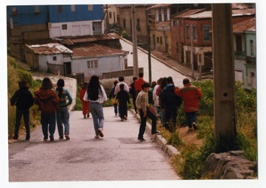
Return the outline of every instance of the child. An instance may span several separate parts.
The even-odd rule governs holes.
[[[127,103],[130,103],[129,94],[124,89],[124,84],[120,84],[120,90],[117,94],[116,98],[118,101],[119,109],[119,113],[121,120],[122,121],[127,120]]]
[[[115,88],[118,82],[116,79],[114,82],[114,86],[112,88],[110,92],[109,97],[112,101],[114,107],[114,111],[116,117],[118,112],[118,107],[114,92],[115,90]]]
[[[90,114],[89,101],[84,101],[84,98],[83,100],[86,91],[87,89],[87,87],[88,83],[86,82],[84,82],[80,90],[80,100],[82,103],[82,113],[84,117],[84,118],[89,117],[90,117]]]
[[[148,93],[150,88],[150,84],[146,82],[142,85],[142,89],[138,94],[136,101],[136,105],[140,115],[141,121],[139,131],[138,138],[141,142],[146,140],[143,137],[146,128],[146,124],[147,118],[148,116],[152,121],[152,128],[151,133],[154,134],[160,133],[156,131],[156,125],[157,119],[155,114],[151,112],[149,108],[148,97]]]
[[[11,106],[17,105],[16,106],[16,121],[14,134],[13,139],[17,140],[18,139],[18,135],[20,124],[20,122],[23,115],[26,131],[26,139],[24,140],[29,140],[30,138],[30,129],[29,110],[32,105],[33,107],[33,96],[31,92],[30,92],[26,82],[24,80],[18,82],[19,88],[10,99]]]

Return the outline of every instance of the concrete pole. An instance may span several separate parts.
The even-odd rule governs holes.
[[[214,85],[214,107],[215,139],[218,145],[224,147],[229,150],[232,149],[233,144],[236,138],[236,132],[235,97],[235,79],[234,66],[233,43],[232,20],[232,13],[231,4],[213,4],[212,7],[212,34],[213,53]]]
[[[148,24],[147,28],[148,38],[147,40],[148,44],[148,60],[149,74],[149,83],[152,83],[152,79],[151,66],[151,49],[150,44],[151,46],[150,41],[150,27]]]
[[[132,19],[132,35],[133,51],[133,76],[139,77],[138,76],[138,62],[137,45],[137,36],[136,31],[135,14],[135,7],[134,3],[131,7]]]
[[[193,26],[191,23],[191,30],[190,28],[191,32],[191,35],[190,33],[191,39],[190,56],[191,63],[192,75],[191,75],[193,79],[194,77],[194,63],[193,50],[194,46],[193,48]]]

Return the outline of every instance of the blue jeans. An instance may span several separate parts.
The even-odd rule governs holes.
[[[186,123],[190,129],[191,127],[192,129],[192,123],[195,122],[195,124],[197,120],[197,116],[196,112],[186,112]]]
[[[14,137],[18,138],[19,126],[20,128],[20,123],[22,116],[23,116],[26,132],[26,138],[30,138],[30,127],[29,120],[30,122],[29,117],[29,109],[27,110],[21,110],[17,108],[16,109],[16,122],[15,126]]]
[[[99,128],[103,128],[104,124],[104,119],[103,108],[102,104],[101,104],[97,102],[90,102],[90,110],[92,115],[94,126],[95,134],[98,135],[98,130]]]
[[[41,120],[43,135],[44,135],[44,139],[48,139],[48,130],[49,128],[50,139],[53,139],[54,137],[55,128],[56,120],[56,113],[49,114],[41,113]]]
[[[64,133],[65,135],[69,134],[69,115],[68,108],[66,107],[62,107],[58,109],[56,113],[57,117],[57,123],[58,133],[60,137],[64,137],[63,136]],[[63,126],[64,125],[65,130],[63,133]]]

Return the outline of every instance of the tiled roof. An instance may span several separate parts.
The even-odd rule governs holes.
[[[46,54],[44,55],[54,54],[67,53],[71,54],[73,52],[66,47],[60,44],[56,43],[49,43],[47,44],[43,44],[27,45],[26,43],[26,46],[32,50],[35,54]]]
[[[96,57],[110,56],[115,55],[124,55],[128,53],[129,52],[121,50],[113,48],[112,48],[105,46],[96,44],[92,44],[88,46],[78,47],[71,48],[72,52],[73,50],[73,54],[72,58],[76,58],[87,57],[91,58]]]
[[[247,20],[234,24],[233,27],[233,33],[242,33],[246,31],[255,31],[256,29],[256,22],[255,18],[252,18]]]
[[[203,11],[206,9],[189,9],[185,10],[181,12],[180,12],[174,16],[172,17],[175,18],[183,18],[189,15],[192,15]]]

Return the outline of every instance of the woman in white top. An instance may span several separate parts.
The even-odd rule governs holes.
[[[100,83],[99,81],[99,77],[95,75],[93,75],[90,80],[87,90],[84,96],[84,101],[90,101],[90,109],[93,120],[95,133],[96,134],[95,138],[97,139],[104,136],[103,133],[104,120],[103,107],[103,103],[107,100],[107,96],[105,91],[103,87]]]

